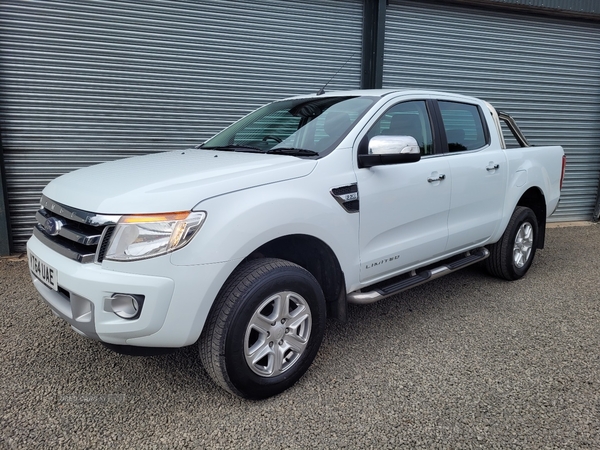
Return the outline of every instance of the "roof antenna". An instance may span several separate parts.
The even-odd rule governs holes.
[[[355,55],[356,53],[355,51],[344,63],[336,72],[326,83],[323,87],[320,88],[316,95],[321,95],[325,93],[325,89],[327,86],[333,79],[345,66]]]

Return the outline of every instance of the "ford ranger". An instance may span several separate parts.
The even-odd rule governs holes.
[[[525,276],[538,250],[544,247],[546,219],[557,207],[566,164],[561,146],[531,147],[511,117],[479,99],[447,93],[419,90],[362,90],[302,96],[276,101],[256,110],[197,147],[118,160],[77,170],[53,180],[43,191],[36,226],[26,248],[33,283],[51,310],[79,333],[113,347],[177,348],[197,343],[201,360],[212,380],[233,394],[258,399],[278,394],[295,383],[307,371],[320,346],[327,317],[344,320],[348,303],[366,305],[478,262],[493,275],[511,281]]]

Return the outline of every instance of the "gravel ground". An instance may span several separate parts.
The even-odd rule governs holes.
[[[524,279],[511,283],[493,279],[474,267],[419,287],[391,299],[366,306],[351,307],[347,325],[329,322],[323,345],[311,369],[297,385],[277,397],[260,402],[245,401],[229,395],[212,384],[199,363],[195,345],[164,356],[136,357],[117,355],[96,342],[81,337],[49,312],[31,285],[25,260],[0,258],[0,348],[1,352],[0,419],[0,448],[16,448],[349,448],[600,448],[600,309],[599,282],[600,226],[549,229],[546,249],[538,252],[533,267]]]

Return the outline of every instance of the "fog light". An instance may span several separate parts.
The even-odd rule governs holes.
[[[118,316],[125,319],[135,319],[139,317],[143,303],[144,298],[143,296],[126,294],[114,294],[111,298],[111,307],[114,313]]]

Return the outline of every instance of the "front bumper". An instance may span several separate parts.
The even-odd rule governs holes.
[[[120,268],[136,273],[117,271],[109,264],[82,264],[64,257],[47,247],[33,236],[27,243],[28,252],[32,252],[45,263],[50,265],[58,272],[58,292],[47,286],[32,274],[33,284],[56,315],[69,323],[74,330],[90,338],[113,344],[158,347],[179,347],[190,344],[197,340],[217,290],[212,285],[218,278],[218,272],[222,267],[218,264],[199,266],[173,266],[168,255],[134,263],[117,263]],[[132,320],[124,319],[116,315],[111,308],[111,298],[116,293],[143,296],[144,301],[140,316]]]

